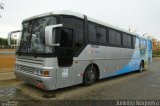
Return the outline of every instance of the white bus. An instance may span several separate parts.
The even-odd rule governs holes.
[[[11,46],[11,40],[13,33],[21,32],[21,36],[16,50],[15,74],[16,78],[25,82],[46,90],[53,90],[70,86],[82,83],[85,85],[89,85],[93,84],[96,80],[126,73],[133,71],[142,71],[148,67],[152,60],[152,42],[150,39],[141,37],[135,34],[113,26],[100,21],[94,19],[82,14],[69,11],[56,11],[31,17],[22,21],[22,30],[10,32],[8,36],[8,41]]]

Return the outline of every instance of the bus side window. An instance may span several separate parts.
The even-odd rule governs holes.
[[[123,33],[123,46],[126,47],[131,48],[132,46],[132,40],[131,35],[130,35]]]
[[[83,21],[76,19],[74,19],[75,26],[74,31],[75,43],[75,47],[74,48],[75,54],[81,49],[84,43],[84,32],[83,27],[84,29],[84,25]]]
[[[70,27],[74,27],[74,22],[73,18],[69,17],[62,17],[61,20],[61,24],[62,22],[64,26]]]
[[[140,40],[137,36],[136,38],[135,43],[135,48],[140,48]]]
[[[147,42],[148,41],[144,40],[144,48],[147,48]]]
[[[127,34],[123,34],[123,45],[124,47],[128,47],[128,35]]]
[[[68,28],[63,28],[60,41],[60,44],[63,48],[64,47],[72,48],[73,46],[73,30]]]
[[[136,43],[135,45],[136,41],[136,37],[133,37],[133,40],[132,45],[134,49],[136,45]]]
[[[121,37],[121,33],[120,32],[116,32],[116,45],[121,46],[122,43],[121,40],[122,42]]]
[[[63,23],[65,27],[68,27],[73,29],[73,34],[74,38],[73,36],[74,41],[73,39],[74,45],[74,54],[78,54],[80,49],[81,49],[83,45],[85,40],[84,39],[84,24],[82,20],[77,18],[67,16],[63,16],[61,19],[61,23]]]
[[[152,41],[148,41],[148,50],[151,51],[152,51]]]
[[[142,39],[140,39],[139,44],[140,42],[139,47],[142,48],[143,46]]]
[[[131,36],[128,35],[128,47],[131,47],[132,45]]]
[[[92,42],[97,42],[96,29],[96,25],[91,23],[89,23],[89,41]]]
[[[113,30],[109,29],[109,44],[114,44],[115,46],[116,42],[116,32]]]
[[[140,39],[140,48],[145,49],[147,48],[147,43],[145,39]]]
[[[109,44],[112,44],[117,46],[121,46],[121,33],[117,31],[110,29],[109,30]]]
[[[97,37],[98,43],[102,43],[105,44],[106,42],[106,29],[102,27],[98,27],[97,29],[98,30],[97,35]]]

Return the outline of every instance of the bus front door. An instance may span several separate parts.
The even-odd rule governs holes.
[[[61,34],[59,42],[60,42],[60,47],[58,49],[58,62],[59,70],[57,72],[57,84],[56,84],[58,88],[65,87],[72,85],[73,81],[73,70],[72,66],[73,62],[73,29],[68,28],[64,28],[62,29],[61,30]]]

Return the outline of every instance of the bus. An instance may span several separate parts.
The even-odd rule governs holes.
[[[21,32],[20,36],[19,41],[16,48],[16,52],[15,71],[14,71],[16,78],[44,90],[53,90],[57,89],[71,86],[83,83],[85,85],[91,85],[97,80],[118,75],[134,71],[142,72],[143,70],[147,70],[152,61],[152,41],[149,37],[140,36],[136,34],[111,25],[97,20],[89,17],[85,15],[71,11],[65,10],[60,11],[56,11],[38,15],[28,18],[22,21],[22,30],[13,31],[8,34],[8,42],[10,46],[13,33]]]

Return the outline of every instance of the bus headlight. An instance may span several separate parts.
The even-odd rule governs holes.
[[[35,74],[40,76],[49,77],[49,70],[36,69],[35,72]]]
[[[38,69],[36,69],[34,74],[38,75],[42,75],[42,70]]]

